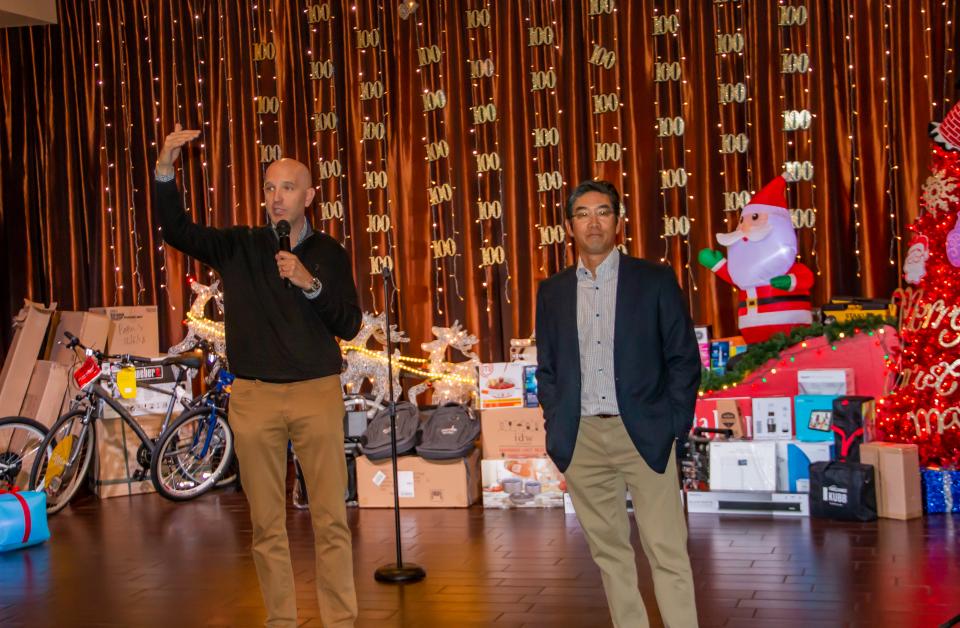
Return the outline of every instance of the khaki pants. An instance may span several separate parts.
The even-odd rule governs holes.
[[[665,625],[669,628],[690,628],[698,626],[692,574],[687,549],[687,529],[679,493],[680,489],[676,470],[675,453],[671,454],[665,473],[659,474],[650,468],[636,450],[620,417],[604,418],[585,416],[581,421],[573,459],[564,475],[571,498],[594,560],[600,569],[613,623],[618,628],[640,628],[650,625],[638,585],[638,578],[626,504],[626,489],[630,490],[641,544],[651,566],[657,603]]]
[[[287,440],[292,442],[301,464],[309,497],[316,556],[316,589],[322,623],[325,628],[353,627],[357,614],[350,529],[347,524],[344,497],[347,481],[343,441],[344,408],[339,376],[329,377],[285,384],[238,379],[234,382],[230,402],[229,419],[234,436],[243,487],[249,504],[253,529],[253,556],[267,613],[267,626],[288,628],[297,626],[296,594],[286,527]]]

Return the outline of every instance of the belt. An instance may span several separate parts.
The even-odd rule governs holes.
[[[618,414],[596,414],[598,415],[593,415],[599,418],[604,419],[615,418],[621,416]]]
[[[802,302],[808,304],[812,302],[809,296],[797,295],[782,295],[780,296],[767,297],[750,299],[746,301],[739,301],[738,306],[740,309],[747,307],[748,303],[758,305],[765,305],[784,302]]]

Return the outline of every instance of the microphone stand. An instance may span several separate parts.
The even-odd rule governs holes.
[[[387,358],[388,398],[391,433],[391,452],[393,480],[396,556],[396,562],[379,567],[375,572],[375,580],[379,582],[399,584],[417,582],[425,578],[426,574],[424,568],[412,563],[404,563],[402,558],[400,512],[397,461],[396,426],[396,404],[394,398],[392,358],[393,346],[391,336],[390,301],[388,287],[388,282],[392,287],[393,281],[391,270],[385,267],[382,271],[384,290],[384,301],[385,323],[387,342]]]

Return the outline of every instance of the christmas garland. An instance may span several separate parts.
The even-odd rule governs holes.
[[[814,337],[825,336],[831,342],[862,332],[872,335],[874,331],[887,325],[897,327],[897,321],[893,318],[871,315],[865,317],[855,318],[848,321],[828,324],[815,323],[810,326],[795,327],[788,335],[781,333],[775,334],[767,341],[750,345],[743,357],[735,356],[733,367],[722,375],[706,369],[702,371],[700,392],[711,392],[739,384],[753,371],[769,361],[780,357],[782,352]]]

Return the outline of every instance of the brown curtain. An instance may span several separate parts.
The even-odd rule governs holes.
[[[788,158],[812,160],[816,176],[791,203],[818,209],[816,230],[801,231],[801,258],[818,272],[815,295],[818,304],[833,295],[888,296],[897,285],[901,254],[896,237],[914,216],[927,165],[927,122],[941,118],[955,95],[958,1],[807,0],[809,23],[800,29],[779,27],[776,0],[733,1],[723,8],[702,0],[622,0],[609,20],[588,17],[589,2],[423,0],[411,19],[400,19],[396,2],[329,0],[335,33],[331,42],[307,23],[308,0],[221,1],[85,0],[59,2],[58,25],[0,31],[0,334],[6,347],[11,335],[9,320],[24,298],[58,302],[62,310],[114,304],[159,304],[165,313],[161,337],[170,345],[180,338],[188,272],[207,282],[209,270],[162,246],[150,198],[152,165],[160,142],[176,121],[205,130],[202,141],[186,152],[181,180],[186,207],[198,222],[220,226],[262,223],[260,142],[281,144],[283,154],[316,163],[340,150],[344,177],[317,181],[319,200],[343,199],[345,222],[322,220],[313,208],[314,223],[346,243],[366,309],[382,308],[381,281],[370,273],[369,256],[394,246],[400,325],[416,344],[431,338],[430,327],[459,321],[481,338],[480,356],[490,361],[504,357],[509,339],[532,333],[536,282],[575,259],[568,246],[540,248],[536,225],[559,224],[563,197],[580,180],[599,175],[621,186],[628,214],[624,241],[631,253],[672,264],[688,293],[694,318],[723,334],[735,333],[732,292],[696,264],[696,250],[715,245],[714,232],[726,230],[722,191],[762,187]],[[665,51],[682,55],[683,84],[661,98],[660,109],[685,116],[685,166],[691,175],[685,192],[668,194],[667,213],[678,216],[683,193],[693,222],[688,240],[662,237],[664,207],[660,195],[654,64]],[[506,265],[481,268],[476,199],[494,189],[476,177],[473,150],[494,150],[487,135],[480,146],[469,138],[477,98],[497,101],[496,149],[502,160],[503,221],[486,224],[486,237],[505,242]],[[751,77],[745,115],[718,104],[718,77],[734,76],[716,57],[717,19],[723,32],[742,31],[747,47],[737,66]],[[467,60],[480,53],[465,26],[466,10],[489,9],[496,76],[472,90]],[[436,140],[441,129],[452,150],[443,176],[455,192],[434,229],[427,194],[431,173],[422,138]],[[388,130],[384,144],[361,143],[359,130],[372,105],[359,103],[361,67],[376,67],[387,90],[379,109]],[[424,116],[417,47],[433,44],[444,52],[428,83],[446,91],[447,103],[440,116]],[[788,147],[780,114],[784,103],[815,113],[812,129]],[[786,40],[795,51],[809,50],[813,72],[797,78],[780,75],[780,54]],[[725,132],[748,131],[750,151],[738,161],[720,154],[720,124]],[[363,186],[367,160],[384,163],[390,179],[387,191],[369,195]],[[618,90],[624,107],[617,116],[592,116],[592,94]],[[438,280],[430,244],[436,233],[455,238],[460,257],[443,260]],[[679,37],[654,44],[653,17],[677,12],[681,17]],[[531,96],[529,70],[556,67],[556,92]],[[530,133],[545,120],[561,133],[558,150],[534,149]],[[382,51],[361,60],[354,29],[380,29]],[[594,162],[594,141],[619,139],[625,149],[621,162]],[[337,133],[315,134],[310,117],[319,107],[339,111]],[[538,194],[535,173],[559,168],[566,185],[553,195]],[[392,238],[366,233],[368,208],[393,216]],[[588,63],[594,42],[617,52],[613,69],[597,74]],[[310,56],[334,61],[333,89],[310,79]],[[554,47],[528,47],[528,27],[553,24],[557,38]],[[274,41],[277,59],[255,71],[252,43]],[[280,98],[280,114],[259,117],[251,102],[263,93]],[[663,152],[670,165],[684,157],[676,140]]]

